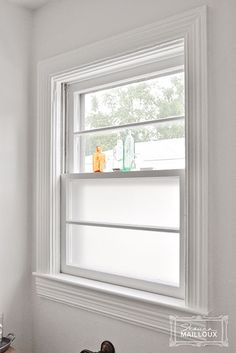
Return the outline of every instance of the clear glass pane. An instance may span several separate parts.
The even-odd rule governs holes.
[[[69,182],[69,207],[67,219],[75,221],[89,221],[105,223],[116,223],[136,225],[145,225],[163,227],[179,228],[180,210],[180,188],[179,177],[160,177],[156,178],[147,177],[143,178],[116,178],[94,179],[79,179],[81,180],[71,179]]]
[[[135,151],[134,162],[132,165],[132,170],[139,170],[144,168],[153,169],[181,169],[185,167],[185,141],[184,120],[177,120],[179,121],[166,122],[144,127],[131,128],[131,130],[125,129],[117,131],[95,134],[75,135],[74,140],[74,172],[92,172],[92,156],[97,146],[101,146],[106,156],[106,166],[105,171],[110,172],[116,166],[114,162],[116,151],[118,141],[122,141],[123,149],[124,154],[125,142],[130,131],[134,141]],[[121,161],[120,165],[123,169],[123,164]]]
[[[109,126],[115,126],[123,124],[159,119],[160,118],[179,115],[184,115],[184,72],[172,74],[145,80],[134,83],[126,84],[115,87],[84,94],[83,96],[84,106],[84,130],[98,128]]]
[[[179,234],[142,231],[138,231],[122,229],[95,227],[72,225],[68,225],[67,232],[67,264],[76,267],[129,277],[147,281],[167,284],[175,286],[179,286],[179,245],[180,239]]]

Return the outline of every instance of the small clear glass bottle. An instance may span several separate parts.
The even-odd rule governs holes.
[[[118,137],[117,143],[113,150],[113,170],[122,170],[123,166],[123,161],[124,149],[123,142],[119,134]]]
[[[129,171],[134,168],[135,152],[135,144],[134,139],[132,135],[130,129],[125,140],[124,147],[124,153],[123,170],[125,171]]]

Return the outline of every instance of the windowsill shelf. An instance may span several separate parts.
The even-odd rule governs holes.
[[[135,310],[136,320],[138,317],[136,310],[141,305],[142,309],[140,313],[140,320],[145,318],[147,324],[142,324],[149,327],[149,323],[153,318],[145,316],[152,313],[156,316],[166,320],[169,327],[169,315],[174,313],[181,315],[187,314],[202,315],[207,315],[206,311],[192,308],[186,305],[185,300],[135,289],[94,280],[60,273],[53,275],[34,272],[33,274],[36,278],[36,286],[38,294],[43,297],[56,301],[62,302],[68,305],[81,307],[85,299],[87,310],[91,310],[91,306],[99,307],[100,301],[102,301],[103,309],[100,311],[104,312],[104,302],[106,302],[107,310],[107,315],[109,311],[109,316],[115,316],[122,308],[124,304],[124,310]],[[142,306],[147,304],[146,311]],[[122,298],[128,302],[121,302]]]
[[[89,179],[122,178],[129,178],[150,177],[159,177],[178,176],[182,176],[185,170],[186,169],[174,169],[160,170],[156,170],[152,169],[154,170],[141,170],[125,172],[121,171],[110,172],[86,173],[78,173],[64,174],[62,177],[68,176],[71,179]]]

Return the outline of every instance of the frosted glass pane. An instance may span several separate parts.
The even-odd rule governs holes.
[[[86,221],[140,225],[150,225],[162,227],[179,227],[180,209],[180,194],[179,177],[162,177],[154,178],[148,177],[146,178],[84,179],[69,181],[69,211],[67,216],[70,220],[79,221]]]
[[[179,234],[120,229],[72,225],[67,225],[67,265],[71,265],[76,267],[129,277],[147,281],[169,284],[179,286]]]

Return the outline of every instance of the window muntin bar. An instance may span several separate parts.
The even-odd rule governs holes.
[[[93,134],[104,132],[112,130],[118,130],[129,129],[137,127],[141,127],[143,126],[161,124],[161,123],[179,121],[183,120],[186,118],[183,116],[175,116],[171,117],[161,118],[159,119],[142,122],[133,123],[125,124],[117,126],[110,126],[102,128],[93,129],[89,130],[83,130],[75,132],[74,131],[74,135],[78,135]]]
[[[165,233],[180,233],[180,229],[178,228],[163,227],[151,226],[140,225],[122,224],[94,222],[78,221],[67,220],[66,222],[67,224],[82,225],[94,227],[102,227],[109,228],[126,229],[136,230],[153,231],[157,231]]]

